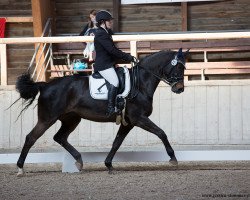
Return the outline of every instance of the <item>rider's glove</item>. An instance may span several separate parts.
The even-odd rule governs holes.
[[[135,63],[135,64],[138,63],[138,59],[135,57],[131,55],[129,57],[129,61]]]

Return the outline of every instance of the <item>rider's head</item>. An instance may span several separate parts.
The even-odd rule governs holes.
[[[112,20],[115,18],[113,18],[111,13],[105,10],[100,10],[102,11],[97,12],[96,16],[96,20],[98,24],[98,26],[100,26],[106,29],[111,29],[112,27],[112,22],[113,24]]]

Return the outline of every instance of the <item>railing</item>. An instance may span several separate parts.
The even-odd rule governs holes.
[[[4,17],[6,18],[6,22],[9,23],[32,23],[33,21],[33,17],[25,16],[21,17]]]
[[[1,75],[1,85],[7,85],[7,54],[6,49],[7,51],[7,46],[5,45],[0,45],[0,57]],[[33,17],[31,16],[20,16],[16,17],[3,17],[6,19],[6,23],[32,23],[33,21]]]
[[[115,42],[130,42],[130,52],[132,55],[137,57],[138,53],[137,48],[137,42],[142,41],[171,41],[194,40],[216,40],[235,39],[250,38],[250,32],[211,32],[209,33],[195,33],[165,34],[131,35],[114,35],[113,38]],[[4,38],[0,39],[1,55],[1,85],[7,85],[7,66],[6,49],[6,45],[10,44],[14,44],[45,43],[62,43],[85,42],[93,42],[93,36],[73,36],[69,37],[38,37],[16,38]]]
[[[36,74],[36,78],[35,81],[42,80],[43,80],[46,71],[48,67],[49,63],[53,64],[52,57],[52,44],[50,43],[46,43],[43,45],[44,43],[38,43],[28,68],[28,71],[31,71],[33,67],[33,72],[31,77],[34,78]],[[52,32],[51,31],[51,18],[49,18],[46,23],[42,34],[41,37],[51,37]],[[44,73],[41,72],[44,71]],[[36,62],[36,66],[35,64]]]

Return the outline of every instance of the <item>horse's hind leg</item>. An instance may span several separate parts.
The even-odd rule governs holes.
[[[178,164],[177,159],[176,159],[174,151],[170,144],[166,135],[165,132],[152,122],[149,118],[145,117],[139,120],[136,125],[139,127],[156,135],[161,139],[165,147],[167,152],[171,159],[170,158],[170,163],[176,165]]]
[[[70,144],[69,144],[68,140],[67,140],[70,133],[75,130],[75,129],[78,125],[80,123],[81,119],[80,117],[74,114],[70,114],[60,119],[62,123],[62,124],[59,130],[54,137],[54,140],[67,150],[74,158],[76,161],[76,163],[75,163],[79,171],[81,171],[83,166],[82,158],[80,153]]]
[[[25,142],[18,160],[17,163],[18,168],[18,172],[17,176],[22,176],[24,173],[23,168],[25,160],[30,149],[34,144],[37,140],[37,139],[41,137],[44,133],[53,123],[51,121],[50,123],[46,122],[47,123],[39,121],[38,122],[31,132],[26,136]]]
[[[116,137],[114,141],[111,149],[106,159],[105,160],[105,164],[109,171],[110,172],[111,172],[113,168],[112,165],[112,161],[115,154],[121,145],[127,135],[133,127],[132,125],[126,125],[128,126],[121,125],[119,129]]]

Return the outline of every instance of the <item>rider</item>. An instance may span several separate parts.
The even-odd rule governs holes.
[[[94,67],[94,71],[100,73],[110,84],[108,91],[108,109],[106,115],[109,117],[115,113],[115,101],[119,84],[118,78],[114,67],[116,60],[121,59],[131,62],[135,62],[136,61],[135,57],[131,56],[131,55],[120,50],[115,46],[112,37],[112,30],[111,30],[113,22],[113,18],[110,12],[103,10],[96,13],[96,19],[98,28],[95,35],[94,41],[96,56]]]

